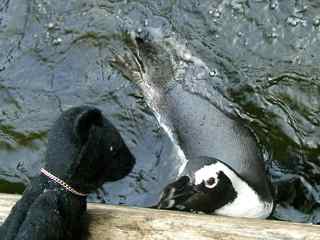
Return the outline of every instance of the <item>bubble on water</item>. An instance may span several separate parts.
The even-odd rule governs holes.
[[[215,11],[214,14],[215,17],[218,18],[221,16],[221,12],[219,11]]]
[[[53,24],[55,23],[51,22],[49,23],[48,24],[48,29],[53,29],[55,25]]]
[[[314,26],[320,26],[320,18],[316,18],[313,23]]]
[[[287,23],[292,26],[294,27],[298,25],[299,24],[303,25],[301,26],[306,26],[307,24],[306,20],[305,20],[301,18],[295,17],[297,16],[291,16],[287,18]]]
[[[37,6],[40,13],[45,14],[47,14],[47,10],[46,10],[45,6],[40,3],[37,5]]]
[[[144,25],[146,28],[149,24],[149,23],[148,19],[145,19],[144,21]]]
[[[190,61],[192,56],[191,55],[189,52],[185,52],[183,56],[186,61]]]
[[[271,9],[274,9],[278,6],[274,3],[272,3],[270,6]]]
[[[212,77],[213,77],[217,75],[217,71],[214,69],[215,70],[211,70],[209,73],[209,76]]]
[[[270,3],[270,9],[272,9],[273,10],[278,8],[279,4],[277,1],[274,1]]]
[[[209,10],[209,14],[214,16],[216,18],[220,18],[221,14],[222,13],[218,10]]]
[[[279,36],[276,29],[276,28],[273,27],[271,31],[271,33],[267,34],[267,37],[273,39],[279,38],[277,37]]]
[[[142,33],[142,28],[138,28],[137,31],[138,33]]]
[[[278,36],[279,35],[275,32],[272,32],[270,36],[271,38],[276,39]]]
[[[59,45],[62,41],[62,39],[60,37],[55,39],[54,38],[53,43],[55,45]]]
[[[293,17],[288,17],[287,22],[289,25],[293,26],[297,26],[299,21],[298,20],[297,18]]]

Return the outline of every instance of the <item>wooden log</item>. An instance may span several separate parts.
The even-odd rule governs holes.
[[[239,218],[231,218],[178,212],[130,207],[105,205],[99,204],[88,204],[89,232],[89,240],[263,240],[320,240],[320,226],[308,224],[301,224],[267,220],[263,220]],[[12,207],[20,197],[16,195],[0,194],[0,222],[3,222]]]

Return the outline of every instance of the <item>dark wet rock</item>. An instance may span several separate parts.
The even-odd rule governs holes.
[[[279,182],[289,183],[293,179],[299,179],[301,187],[287,193],[288,197],[279,199],[280,204],[273,217],[288,220],[318,222],[320,201],[316,196],[320,186],[320,121],[319,102],[320,86],[319,82],[320,74],[318,67],[320,62],[319,33],[320,4],[313,1],[235,1],[142,1],[52,1],[48,0],[18,1],[4,0],[0,4],[0,175],[11,181],[23,181],[25,175],[32,177],[43,163],[46,141],[46,134],[52,120],[63,110],[79,104],[89,104],[101,108],[121,132],[138,161],[133,174],[118,183],[108,184],[91,197],[90,201],[97,201],[147,206],[154,204],[158,199],[161,188],[177,176],[179,160],[170,140],[158,123],[135,85],[126,80],[109,65],[114,52],[123,52],[128,48],[124,32],[152,32],[151,37],[157,39],[167,52],[159,57],[174,56],[177,64],[181,61],[184,73],[178,76],[184,80],[185,88],[194,93],[206,98],[232,116],[243,119],[258,138],[269,173],[276,188],[280,192]],[[176,52],[182,46],[206,65],[205,69],[188,63],[188,56]],[[216,72],[198,80],[198,76],[205,71]],[[307,218],[292,217],[295,210]]]

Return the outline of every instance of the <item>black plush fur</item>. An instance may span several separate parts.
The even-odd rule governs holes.
[[[61,179],[80,192],[88,193],[96,189],[107,181],[115,181],[124,177],[132,170],[135,160],[116,129],[101,113],[98,109],[85,106],[70,109],[62,114],[49,131],[47,154],[45,169]],[[77,196],[67,191],[44,175],[40,175],[32,180],[30,185],[26,189],[22,197],[14,207],[5,222],[0,228],[0,240],[44,240],[81,239],[83,227],[80,221],[86,210],[86,197]]]

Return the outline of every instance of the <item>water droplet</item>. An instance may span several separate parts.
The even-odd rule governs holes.
[[[111,153],[113,150],[113,146],[111,146],[110,149]]]
[[[215,18],[219,18],[221,16],[221,12],[218,10],[209,10],[209,14],[214,16]]]
[[[217,19],[218,18],[221,16],[221,12],[217,11],[215,11],[214,15]]]
[[[270,36],[271,38],[276,39],[278,36],[278,34],[274,32],[272,32],[272,34]]]
[[[140,28],[138,28],[137,31],[138,33],[142,33],[142,29]]]
[[[53,40],[53,44],[55,45],[59,45],[62,41],[62,39],[61,38],[57,38]]]
[[[185,52],[183,56],[186,61],[190,61],[191,59],[191,54],[188,52],[186,52],[186,54]]]
[[[275,10],[273,9],[277,9],[279,5],[278,1],[271,1],[270,4],[270,9]]]
[[[209,72],[209,76],[212,77],[216,76],[217,74],[216,70],[213,70]]]
[[[274,39],[278,38],[278,34],[276,28],[273,27],[270,34],[267,35],[268,37]]]
[[[296,26],[300,23],[301,24],[303,25],[301,26],[305,26],[307,25],[307,21],[304,19],[293,16],[287,18],[287,23],[290,25],[295,27]]]
[[[315,19],[313,24],[315,25],[313,26],[320,26],[320,18],[316,18],[318,19]]]
[[[144,25],[146,28],[149,24],[148,19],[145,19],[144,24]]]
[[[293,17],[288,17],[287,22],[289,25],[293,26],[297,26],[299,21],[298,20],[297,18]]]
[[[50,22],[48,25],[48,29],[53,29],[54,27],[54,23]]]

